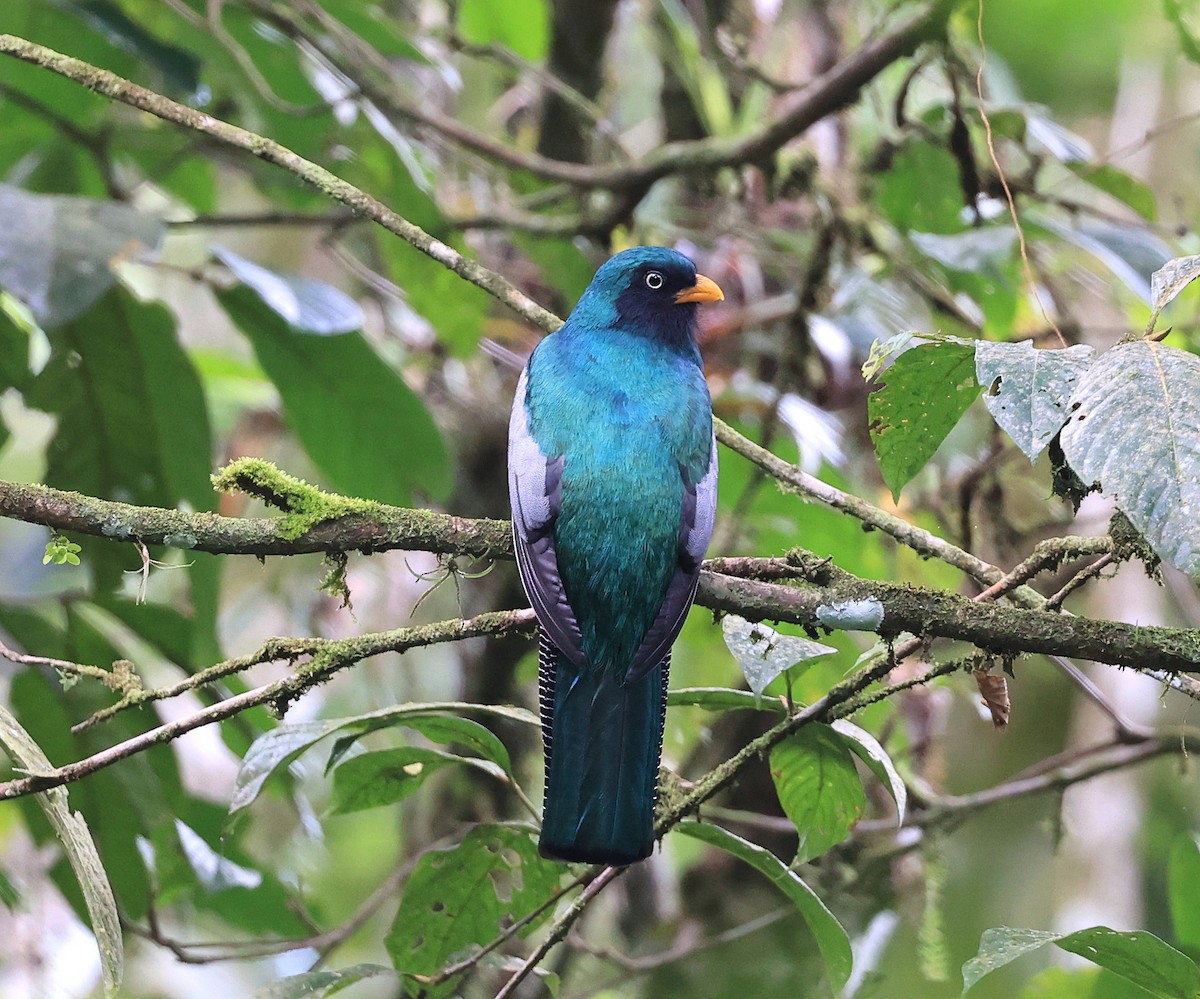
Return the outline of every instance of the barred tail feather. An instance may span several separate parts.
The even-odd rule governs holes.
[[[540,851],[544,856],[563,860],[618,865],[645,859],[653,849],[653,817],[665,717],[669,656],[638,680],[626,685],[623,670],[580,671],[540,631],[539,652],[539,691],[546,765],[546,785]]]

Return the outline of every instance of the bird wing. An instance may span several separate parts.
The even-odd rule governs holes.
[[[685,488],[680,528],[677,566],[668,587],[662,607],[643,640],[625,677],[625,683],[632,683],[644,676],[666,657],[681,629],[696,592],[701,564],[713,532],[717,497],[717,453],[715,436],[711,443],[710,461],[705,475],[697,482],[689,482],[681,467]]]
[[[508,458],[510,500],[512,513],[514,543],[521,580],[539,621],[557,648],[577,666],[585,664],[579,623],[567,600],[558,565],[553,529],[561,504],[561,484],[564,456],[547,458],[529,432],[526,400],[528,367],[519,379],[510,419]]]

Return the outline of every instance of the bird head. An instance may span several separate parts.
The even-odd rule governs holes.
[[[613,256],[600,267],[576,309],[597,318],[604,314],[608,324],[629,332],[679,344],[691,343],[694,339],[696,306],[702,302],[723,300],[723,294],[715,282],[697,272],[695,265],[687,256],[668,248],[643,246],[626,250]]]

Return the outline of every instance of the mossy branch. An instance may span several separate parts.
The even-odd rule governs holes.
[[[532,630],[534,619],[531,610],[489,612],[469,619],[458,619],[342,639],[273,639],[252,655],[217,664],[171,689],[131,693],[108,713],[125,705],[170,697],[204,683],[210,683],[260,662],[304,660],[285,678],[247,691],[128,739],[84,759],[35,774],[0,783],[0,800],[23,796],[70,783],[159,744],[169,742],[190,731],[226,719],[258,705],[271,705],[281,712],[295,699],[341,670],[367,658],[387,652],[399,652],[443,642]]]
[[[1023,606],[1011,607],[930,589],[862,579],[798,549],[786,559],[719,560],[703,574],[696,602],[715,611],[736,613],[753,620],[786,621],[812,629],[873,631],[888,637],[907,633],[971,642],[986,651],[1005,656],[1039,653],[1086,659],[1140,669],[1176,672],[1200,670],[1200,631],[1142,626],[1069,616],[1042,610],[1046,598],[1023,586],[1005,595],[1029,594]],[[343,553],[404,549],[512,560],[511,528],[507,521],[470,519],[346,498],[324,492],[261,461],[242,459],[219,472],[213,482],[252,492],[285,511],[282,517],[269,520],[232,518],[132,506],[42,487],[0,482],[0,515],[84,534],[226,554],[280,555],[310,552]],[[1104,540],[1081,538],[1044,545],[1038,556],[1053,549],[1055,559],[1103,550]],[[999,568],[982,563],[992,584],[1009,579]]]

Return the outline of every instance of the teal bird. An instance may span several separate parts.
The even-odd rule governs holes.
[[[639,247],[619,253],[602,265],[564,325],[537,345],[519,381],[510,421],[509,479],[515,543],[521,579],[539,621],[539,679],[546,773],[541,853],[554,859],[622,865],[646,858],[653,848],[653,817],[663,733],[670,652],[694,597],[701,563],[712,533],[716,496],[717,464],[710,399],[695,338],[697,303],[723,299],[722,291],[683,255],[662,247]]]

